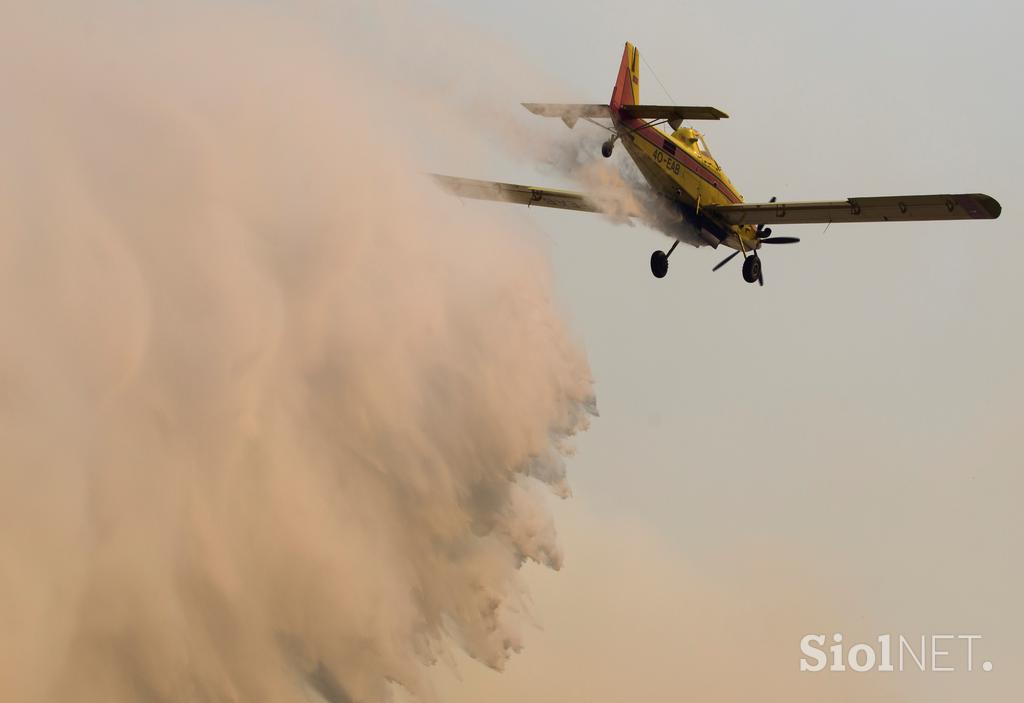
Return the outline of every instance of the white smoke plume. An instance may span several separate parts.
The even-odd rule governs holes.
[[[0,696],[9,701],[203,701],[387,701],[396,683],[426,700],[432,696],[423,668],[456,646],[496,668],[517,648],[518,567],[527,558],[558,568],[560,557],[542,487],[565,495],[564,438],[583,428],[593,403],[587,361],[553,305],[547,262],[528,235],[503,230],[439,195],[423,180],[401,134],[355,107],[372,98],[373,73],[352,70],[323,32],[250,4],[183,4],[159,12],[149,4],[98,2],[83,8],[6,9],[0,39],[0,299]]]
[[[610,98],[623,46],[617,45],[594,57],[594,61],[607,66],[607,93],[579,94],[577,85],[555,82],[518,49],[507,46],[502,36],[464,25],[463,20],[436,7],[401,3],[361,6],[355,18],[347,16],[337,24],[345,26],[360,55],[379,63],[392,97],[386,104],[404,112],[409,95],[435,113],[445,113],[445,119],[427,134],[419,134],[425,141],[436,140],[442,130],[450,138],[445,144],[477,139],[492,151],[529,164],[537,172],[529,181],[463,157],[448,175],[525,183],[529,185],[582,190],[614,224],[650,226],[697,247],[705,245],[698,234],[684,223],[677,208],[654,192],[619,142],[612,159],[602,158],[600,145],[612,135],[610,122],[578,120],[571,130],[559,119],[541,118],[527,112],[520,102],[601,103]],[[406,114],[406,124],[417,125],[412,112]]]
[[[661,196],[646,180],[620,141],[611,159],[601,156],[601,146],[614,132],[582,120],[577,121],[571,132],[566,130],[560,120],[550,120],[545,131],[536,130],[528,137],[521,128],[502,131],[502,140],[509,148],[527,153],[539,166],[542,174],[567,177],[594,203],[603,215],[616,224],[632,226],[639,225],[656,229],[693,247],[706,245],[693,227],[684,222],[680,211],[671,200]],[[506,118],[501,123],[508,124],[517,122]]]

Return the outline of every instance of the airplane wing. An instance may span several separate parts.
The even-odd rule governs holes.
[[[983,194],[936,194],[903,196],[859,197],[836,201],[746,203],[704,206],[701,211],[714,216],[731,225],[756,224],[774,225],[778,224],[841,223],[897,221],[922,221],[976,219],[995,219],[1001,214],[1001,206],[993,197]]]
[[[703,106],[622,105],[619,110],[621,116],[629,118],[668,120],[672,122],[683,120],[716,120],[729,117],[726,113],[713,107]],[[612,118],[612,112],[609,105],[593,104],[569,104],[523,103],[524,107],[534,114],[547,117],[559,117],[571,128],[579,118]]]
[[[522,204],[530,206],[537,206],[591,212],[602,212],[593,201],[583,193],[513,184],[431,174],[435,181],[448,191],[457,196],[466,198]]]

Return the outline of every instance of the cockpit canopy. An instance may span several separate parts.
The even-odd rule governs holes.
[[[693,149],[706,156],[713,159],[713,157],[705,141],[703,134],[692,128],[687,126],[683,126],[676,130],[672,136],[677,140],[681,142],[689,148]]]

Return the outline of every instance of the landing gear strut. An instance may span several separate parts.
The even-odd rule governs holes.
[[[652,274],[657,278],[661,278],[665,277],[668,271],[668,259],[671,254],[679,243],[677,239],[667,253],[659,250],[652,253],[650,263]]]

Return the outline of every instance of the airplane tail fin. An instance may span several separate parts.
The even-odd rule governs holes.
[[[627,42],[625,48],[610,103],[611,109],[616,110],[626,105],[634,105],[639,103],[639,53],[635,46]]]

